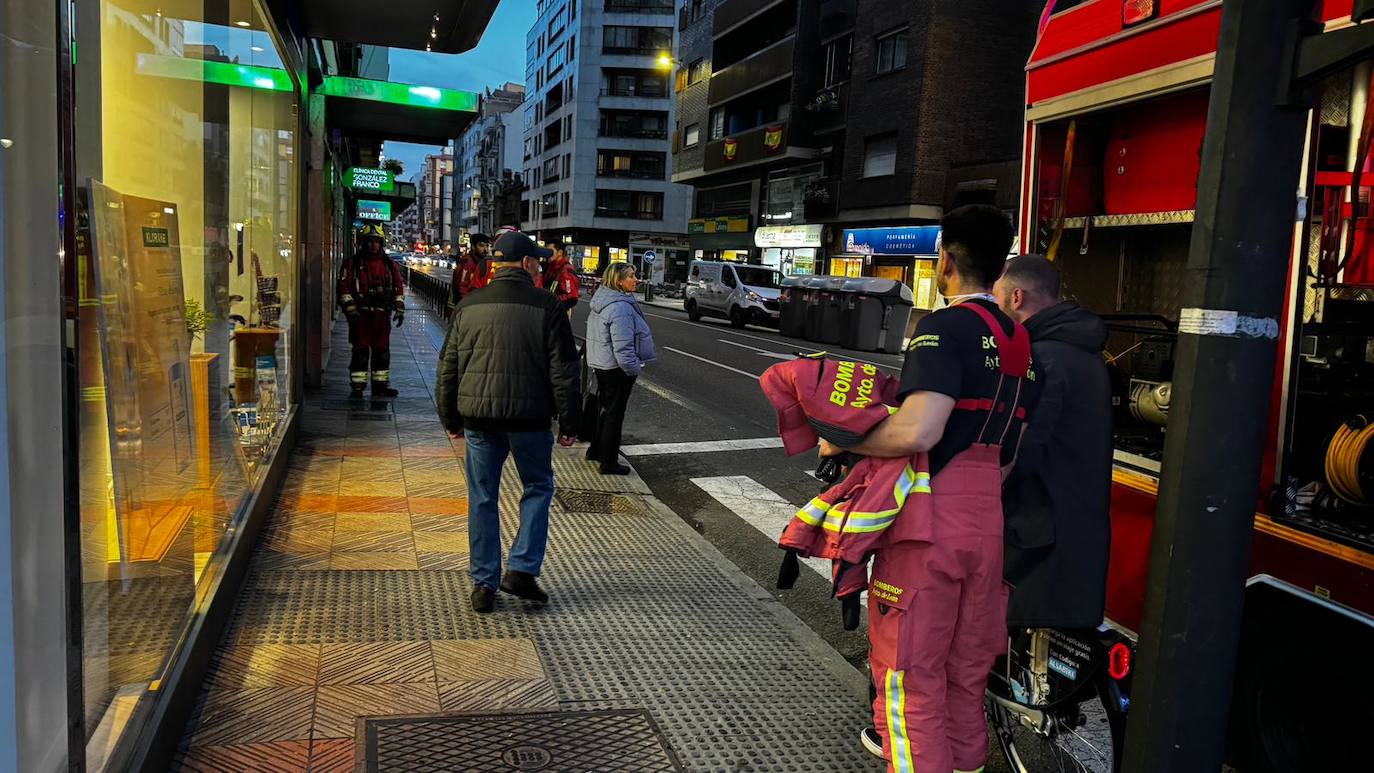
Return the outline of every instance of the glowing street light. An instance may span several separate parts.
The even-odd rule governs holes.
[[[657,64],[664,69],[670,69],[678,62],[669,53],[661,53],[657,59]]]

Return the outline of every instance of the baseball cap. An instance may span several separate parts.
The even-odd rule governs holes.
[[[492,246],[491,259],[496,262],[519,262],[527,257],[531,257],[542,260],[551,257],[553,251],[539,246],[527,235],[518,231],[508,231],[500,234]]]

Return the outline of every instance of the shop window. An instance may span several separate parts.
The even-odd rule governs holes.
[[[684,147],[690,147],[698,144],[700,140],[700,124],[689,124],[684,131]]]
[[[862,176],[865,178],[891,175],[895,174],[897,136],[894,132],[865,139],[865,147]]]
[[[876,69],[875,74],[883,74],[904,68],[906,64],[907,48],[907,30],[903,29],[877,38],[875,42],[877,51],[876,56]]]
[[[89,769],[100,770],[108,750],[131,738],[148,723],[156,683],[193,618],[198,596],[220,571],[221,547],[272,462],[294,406],[293,318],[303,306],[296,286],[301,143],[298,89],[256,4],[244,3],[234,22],[210,23],[196,15],[201,4],[180,4],[177,18],[154,16],[150,2],[103,0],[83,36],[82,56],[74,60],[85,110],[76,110],[76,178],[84,181],[76,284],[66,291],[80,313],[75,326],[81,408],[75,419],[79,434],[80,567],[83,602],[82,708],[86,735],[103,734],[86,759]],[[352,252],[351,222],[324,229],[330,271]],[[343,169],[330,168],[329,180],[343,181]]]

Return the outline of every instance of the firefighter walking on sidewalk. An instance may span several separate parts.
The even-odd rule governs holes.
[[[361,396],[371,376],[372,393],[374,397],[395,397],[399,393],[389,385],[390,335],[392,321],[399,328],[404,320],[404,283],[398,264],[385,252],[385,234],[381,224],[366,224],[358,233],[359,249],[344,265],[339,282],[339,303],[348,319],[352,355],[350,362],[350,382],[352,397]]]

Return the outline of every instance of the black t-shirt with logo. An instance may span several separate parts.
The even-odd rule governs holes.
[[[957,399],[995,399],[1001,378],[1000,363],[995,341],[982,317],[970,309],[960,309],[957,305],[932,312],[921,319],[908,346],[900,382],[900,397],[916,391],[936,392]],[[952,413],[941,439],[930,452],[930,469],[932,476],[958,454],[977,442],[988,421],[988,412],[956,409]],[[1002,448],[1001,456],[1004,466],[1013,460],[1023,421],[1014,420]],[[1009,336],[1015,325],[994,303],[976,297],[962,303],[977,304],[989,310]],[[1039,390],[1032,370],[1029,378],[1022,381],[1022,392],[1019,403],[1028,413],[1034,405]],[[1003,400],[1010,400],[1016,391],[1009,380],[1003,388]],[[985,442],[996,442],[998,437],[990,430]]]

